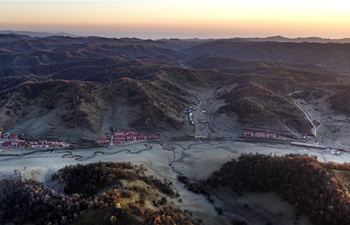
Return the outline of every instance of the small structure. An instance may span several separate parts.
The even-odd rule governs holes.
[[[101,144],[106,144],[110,143],[110,139],[106,137],[107,138],[97,138],[95,139],[96,143]]]
[[[199,101],[194,101],[193,104],[195,105],[197,105],[201,102]]]
[[[135,134],[130,134],[126,136],[126,140],[129,141],[136,141],[137,139],[137,135]]]
[[[193,117],[193,113],[192,112],[188,114],[189,119],[192,125],[194,125]]]
[[[147,134],[138,134],[137,137],[138,140],[147,140],[147,136],[148,138]]]
[[[315,125],[319,125],[321,123],[319,121],[315,119],[314,121],[313,119],[313,122]]]
[[[244,130],[243,135],[243,137],[254,137],[254,131],[250,130]]]
[[[10,134],[9,137],[9,139],[18,139],[18,135],[16,134]]]
[[[266,138],[275,139],[277,138],[277,133],[273,132],[266,132],[266,136],[265,134]]]
[[[202,100],[202,96],[199,94],[198,93],[195,97],[196,100],[198,101]]]
[[[2,135],[3,139],[9,139],[11,134],[7,132],[6,132]]]
[[[265,138],[266,137],[265,132],[258,131],[254,133],[254,137],[257,138]]]
[[[159,138],[159,134],[153,133],[152,134],[148,134],[147,137],[147,139],[158,139]]]
[[[305,141],[310,141],[311,139],[311,137],[307,135],[304,135],[302,139]]]
[[[10,148],[11,146],[11,141],[5,141],[2,143],[2,147],[5,148]]]

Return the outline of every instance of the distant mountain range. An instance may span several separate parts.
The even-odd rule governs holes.
[[[286,63],[290,63],[302,65],[309,65],[311,64],[329,70],[350,74],[350,66],[349,62],[350,56],[350,44],[332,43],[325,43],[303,42],[299,43],[293,42],[251,41],[243,41],[240,39],[222,39],[199,44],[187,49],[183,50],[190,58],[194,58],[200,56],[208,54],[228,58],[226,57],[252,61],[264,61]]]
[[[6,30],[2,30],[1,29],[0,34],[12,34],[25,35],[33,37],[40,37],[57,36],[64,36],[77,37],[79,36],[67,33],[61,32],[56,33],[42,32],[24,31],[20,31]]]
[[[233,40],[252,41],[267,42],[265,41],[278,42],[288,42],[299,43],[304,42],[327,43],[350,43],[350,38],[344,38],[336,39],[316,37],[307,37],[289,38],[278,35],[276,36],[271,36],[263,38],[259,37],[255,37],[241,38],[240,37],[232,38]],[[32,37],[41,37],[58,36],[79,37],[79,35],[70,34],[70,33],[60,32],[56,33],[48,32],[21,31],[5,30],[0,30],[0,34],[11,34],[26,35]],[[216,40],[222,40],[221,38],[215,39],[214,38],[204,39],[195,38],[183,39],[171,38],[173,39],[159,39],[159,41],[167,41],[171,40],[173,41],[180,40],[186,42],[204,42]]]
[[[305,37],[291,38],[280,36],[270,36],[272,37],[260,38],[242,38],[244,39],[252,41],[259,41],[266,42],[264,41],[281,42],[292,42],[297,43],[306,42],[325,43],[350,43],[350,38],[333,39],[316,37]]]
[[[240,37],[230,38],[221,38],[213,39],[215,38],[205,39],[200,39],[196,38],[190,39],[180,39],[183,41],[194,41],[198,42],[200,41],[204,42],[213,41],[218,40],[216,41],[223,40],[232,40],[237,42],[239,41],[246,42],[244,41],[263,42],[285,42],[300,43],[304,42],[315,43],[350,43],[350,38],[332,39],[328,38],[314,37],[306,37],[290,38],[281,36],[277,35],[279,36],[261,37],[250,37],[244,38]]]

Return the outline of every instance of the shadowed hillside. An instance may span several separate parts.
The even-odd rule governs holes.
[[[185,123],[186,117],[180,113],[187,108],[186,97],[188,93],[180,88],[159,79],[141,81],[137,81],[130,78],[124,78],[116,82],[107,84],[76,81],[52,80],[29,83],[16,84],[9,86],[15,89],[1,95],[1,106],[0,111],[1,117],[0,126],[6,130],[10,128],[13,132],[25,134],[26,138],[52,138],[57,137],[75,142],[81,138],[95,138],[97,134],[101,135],[108,131],[110,127],[130,127],[152,130],[164,129],[169,130],[181,130]]]
[[[189,48],[183,51],[186,53],[192,58],[207,54],[211,54],[216,56],[237,58],[238,59],[259,61],[282,62],[297,64],[311,64],[335,71],[350,73],[350,67],[347,60],[350,56],[350,44],[330,43],[308,43],[306,42],[300,43],[263,42],[244,41],[236,40],[216,40]]]

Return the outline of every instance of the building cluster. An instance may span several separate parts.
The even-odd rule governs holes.
[[[277,137],[277,133],[275,132],[270,132],[258,131],[248,130],[244,130],[243,133],[243,137],[255,138],[272,139],[276,139]]]
[[[139,134],[134,130],[117,130],[111,135],[107,135],[107,137],[99,138],[97,138],[95,139],[96,143],[101,144],[120,143],[132,141],[145,140],[150,140],[159,139],[159,134],[154,133],[146,134]]]
[[[38,141],[30,141],[22,140],[17,137],[19,136],[15,134],[5,133],[2,136],[0,132],[0,147],[7,148],[42,148],[61,147],[70,147],[70,143],[69,143],[62,141],[40,140]]]

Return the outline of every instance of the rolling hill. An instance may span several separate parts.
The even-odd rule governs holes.
[[[311,64],[339,72],[348,73],[350,72],[350,67],[347,60],[350,56],[350,44],[332,43],[309,43],[305,42],[299,43],[284,42],[286,43],[276,42],[260,42],[236,40],[217,40],[198,45],[184,50],[182,51],[188,54],[190,58],[195,58],[202,55],[209,54],[226,58],[229,57],[245,60],[280,62],[284,62],[296,64]]]
[[[314,111],[319,111],[330,124],[332,114],[347,115],[349,111],[347,100],[350,78],[338,71],[346,72],[350,70],[347,60],[350,49],[348,44],[328,43],[286,43],[243,40],[181,40],[177,39],[147,40],[132,38],[112,39],[97,37],[71,37],[53,36],[40,38],[14,34],[0,34],[0,127],[15,133],[23,134],[28,138],[58,138],[75,142],[84,139],[93,139],[108,132],[110,127],[121,128],[135,128],[141,131],[155,131],[166,137],[180,135],[193,135],[194,131],[188,120],[187,109],[192,104],[195,95],[200,94],[204,97],[203,106],[208,113],[210,135],[221,136],[239,135],[243,127],[255,127],[278,130],[294,137],[311,134],[311,124],[295,102],[302,103]]]

